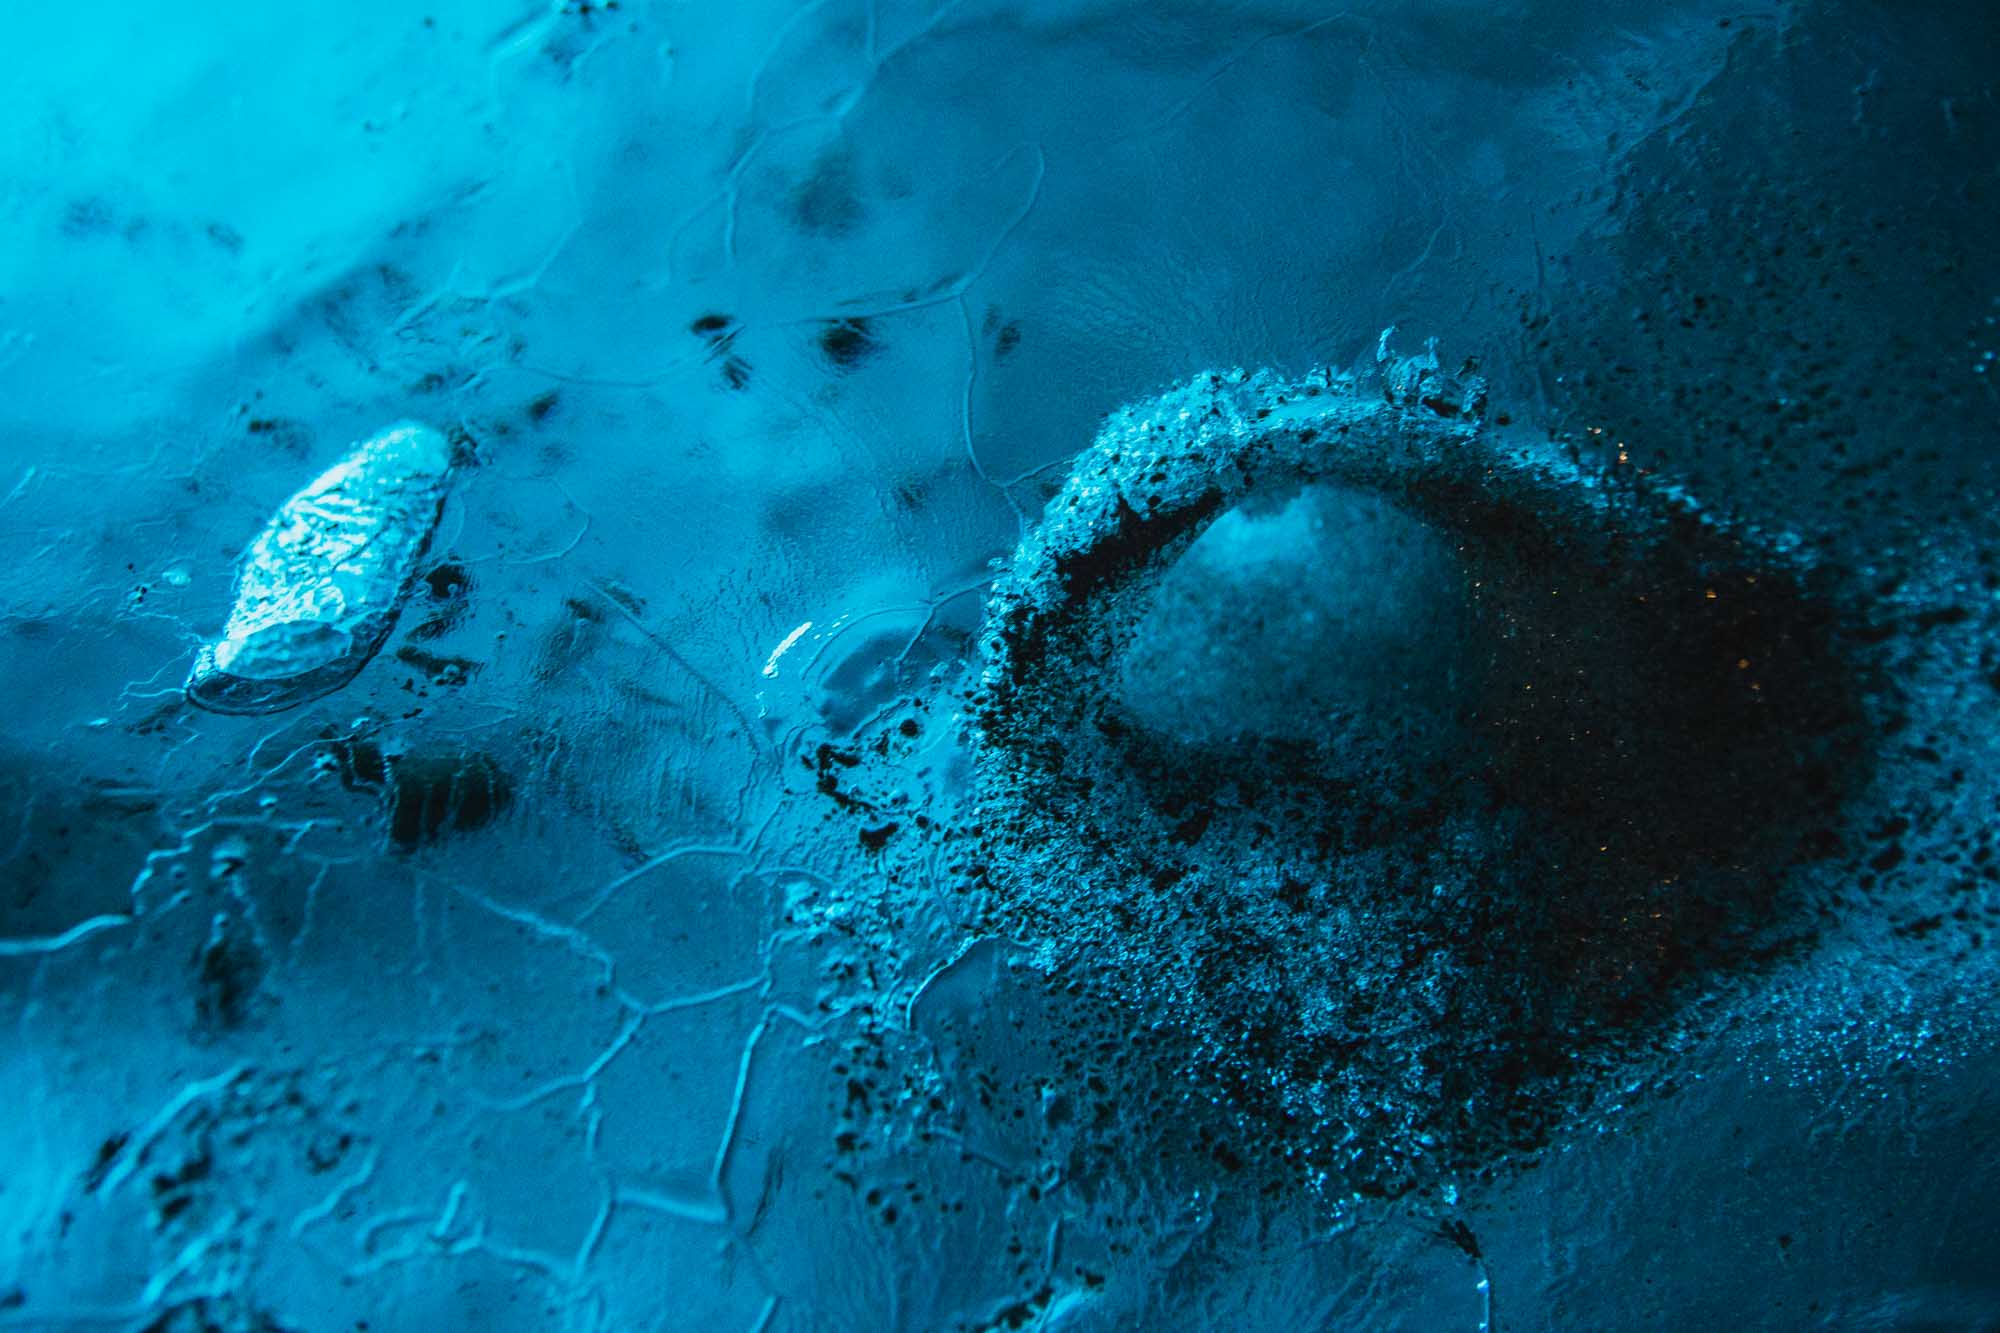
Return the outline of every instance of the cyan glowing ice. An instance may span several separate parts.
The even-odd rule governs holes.
[[[396,616],[441,509],[451,467],[451,445],[437,430],[406,420],[374,435],[285,503],[247,548],[239,566],[234,604],[221,636],[201,649],[185,688],[191,702],[215,712],[253,714],[281,711],[347,685],[379,650]]]

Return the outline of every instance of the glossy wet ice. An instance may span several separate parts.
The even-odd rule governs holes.
[[[1379,497],[1338,488],[1314,488],[1240,507],[1219,519],[1175,566],[1140,620],[1121,670],[1120,699],[1142,722],[1194,742],[1229,740],[1247,732],[1317,741],[1340,736],[1361,754],[1387,746],[1409,756],[1438,746],[1453,725],[1476,668],[1468,638],[1472,579],[1444,537]]]
[[[235,601],[219,637],[201,651],[187,685],[189,702],[220,713],[279,712],[342,687],[371,660],[392,628],[416,577],[442,504],[451,463],[451,446],[438,431],[405,421],[374,435],[281,506],[238,561]]]
[[[14,703],[0,748],[0,1087],[0,1327],[573,1329],[1404,1328],[1500,1327],[1977,1327],[1993,1313],[1991,980],[1995,286],[1984,277],[1994,119],[1977,7],[1469,4],[1183,7],[1092,3],[493,6],[131,7],[119,22],[47,6],[14,16],[0,143],[10,244],[0,248],[0,684]],[[972,928],[989,889],[961,817],[973,767],[963,722],[989,589],[1110,412],[1212,370],[1366,365],[1390,323],[1403,350],[1482,357],[1492,421],[1614,487],[1635,473],[1823,570],[1886,723],[1865,748],[1880,802],[1863,821],[1800,821],[1825,908],[1655,1059],[1606,1084],[1529,1166],[1468,1167],[1401,1201],[1251,1188],[1172,1056],[1173,1012],[1126,1012],[1049,985],[1036,941]],[[231,617],[245,545],[355,443],[404,418],[464,437],[463,459],[390,638],[342,689],[267,717],[190,710],[183,682]],[[1245,600],[1220,570],[1187,614],[1226,629]],[[1368,984],[1407,997],[1397,958]]]

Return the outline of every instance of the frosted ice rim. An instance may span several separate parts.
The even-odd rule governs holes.
[[[452,463],[452,448],[443,433],[419,423],[403,420],[368,439],[282,505],[241,557],[232,609],[221,635],[200,650],[184,689],[191,704],[224,714],[263,714],[286,710],[339,689],[353,679],[383,646],[443,507]]]
[[[1134,1023],[1157,1036],[1174,1087],[1217,1108],[1231,1155],[1342,1195],[1396,1194],[1536,1150],[1597,1089],[1637,1086],[1654,1060],[1700,1033],[1707,1002],[1800,948],[1838,903],[1844,866],[1823,830],[1849,826],[1875,771],[1881,691],[1832,576],[1786,536],[1712,514],[1674,484],[1589,471],[1556,450],[1484,425],[1486,387],[1470,367],[1448,372],[1434,354],[1392,357],[1385,340],[1374,363],[1347,374],[1210,373],[1111,415],[993,585],[971,706],[976,850],[965,866],[990,895],[982,928],[1022,945],[1059,992],[1093,997],[1077,1046],[1115,1051]],[[1347,737],[1185,743],[1122,710],[1112,683],[1151,589],[1211,522],[1260,488],[1305,482],[1379,495],[1445,532],[1480,579],[1476,678],[1452,745],[1436,754],[1351,753]]]

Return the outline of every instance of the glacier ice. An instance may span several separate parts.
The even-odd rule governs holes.
[[[0,745],[0,1329],[957,1330],[1983,1327],[2000,1307],[1995,1051],[1999,623],[1990,15],[1976,5],[1701,0],[1141,3],[1136,0],[538,0],[186,9],[139,0],[118,11],[17,6],[0,93],[0,686],[14,702]],[[274,534],[283,501],[392,422],[425,422],[426,466],[374,468],[355,581]],[[1049,632],[1039,660],[1006,634],[1018,609]]]

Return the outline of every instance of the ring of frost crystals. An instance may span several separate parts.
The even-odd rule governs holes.
[[[1870,686],[1808,568],[1678,496],[1611,482],[1482,426],[1483,387],[1473,375],[1387,355],[1359,376],[1209,375],[1113,417],[1076,467],[989,600],[977,718],[980,852],[994,930],[1029,942],[1047,973],[1108,1027],[1096,1049],[1119,1049],[1118,1032],[1167,1032],[1175,1083],[1228,1122],[1233,1158],[1298,1171],[1338,1192],[1393,1193],[1533,1147],[1604,1075],[1688,1034],[1700,999],[1777,955],[1812,916],[1829,825],[1869,778]],[[1313,515],[1308,556],[1275,580],[1253,575],[1300,513]]]

